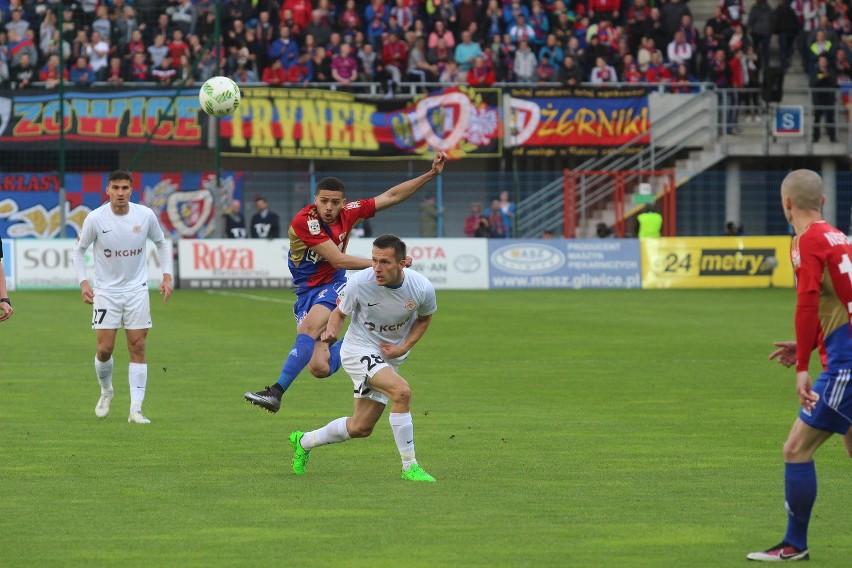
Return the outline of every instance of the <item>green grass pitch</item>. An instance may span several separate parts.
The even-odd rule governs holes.
[[[281,413],[272,416],[245,402],[241,394],[273,382],[293,341],[292,296],[288,291],[177,291],[166,306],[152,294],[154,324],[148,343],[149,377],[145,411],[152,425],[127,424],[127,351],[120,331],[116,351],[116,394],[109,417],[99,421],[93,412],[99,393],[92,362],[95,346],[89,311],[76,292],[15,292],[15,314],[0,330],[0,566],[474,566],[483,567],[614,566],[746,566],[745,554],[780,542],[785,526],[781,447],[797,410],[793,372],[767,360],[772,341],[792,338],[793,290],[769,290],[440,292],[433,325],[401,370],[412,386],[417,458],[437,484],[410,484],[399,479],[399,457],[385,416],[371,438],[315,449],[306,476],[290,473],[289,431],[314,429],[352,411],[351,382],[343,372],[323,381],[303,374],[286,395]],[[852,557],[850,463],[840,439],[834,436],[817,454],[819,495],[811,526],[812,566],[846,566]]]

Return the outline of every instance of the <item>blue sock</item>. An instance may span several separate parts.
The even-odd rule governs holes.
[[[814,461],[804,463],[785,463],[785,496],[788,515],[788,526],[784,540],[789,544],[800,550],[807,549],[807,533],[810,516],[817,494],[817,481]]]
[[[340,352],[342,345],[342,341],[338,341],[330,346],[329,349],[330,355],[329,360],[329,364],[330,370],[328,376],[332,375],[340,368],[341,364],[341,359]]]
[[[299,334],[296,339],[295,343],[284,364],[279,378],[276,383],[281,386],[284,391],[286,391],[298,375],[307,365],[310,361],[312,356],[315,344],[315,339],[307,334]]]

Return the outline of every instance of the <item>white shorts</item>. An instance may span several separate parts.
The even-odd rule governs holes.
[[[383,368],[390,367],[396,372],[402,360],[385,361],[378,348],[371,352],[362,348],[356,352],[348,352],[341,349],[341,362],[344,369],[350,376],[354,386],[353,398],[366,398],[386,405],[388,401],[388,396],[370,387],[370,379]]]
[[[141,286],[138,290],[109,294],[98,292],[94,295],[92,329],[119,329],[122,325],[126,329],[147,329],[152,327],[150,308],[149,289]]]

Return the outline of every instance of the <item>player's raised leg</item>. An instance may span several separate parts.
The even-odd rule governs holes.
[[[282,396],[294,381],[301,371],[308,365],[313,355],[316,341],[326,326],[332,307],[324,303],[317,303],[312,305],[298,324],[296,341],[292,347],[284,364],[277,382],[261,391],[244,393],[244,398],[251,403],[261,407],[271,413],[276,413],[280,408]],[[301,311],[300,307],[301,299],[296,308],[297,318]],[[337,295],[335,290],[332,301],[336,301]],[[306,298],[305,301],[310,302],[313,298]],[[331,299],[331,293],[327,292]]]

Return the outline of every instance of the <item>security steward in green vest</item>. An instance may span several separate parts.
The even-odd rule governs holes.
[[[647,204],[643,212],[637,216],[638,226],[637,236],[640,238],[660,238],[663,221],[663,217],[657,212],[652,204]]]

